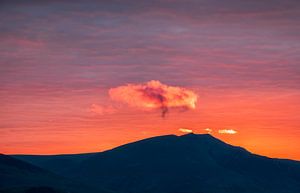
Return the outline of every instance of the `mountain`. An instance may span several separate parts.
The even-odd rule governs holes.
[[[44,168],[50,171],[60,175],[64,175],[65,173],[71,169],[76,167],[79,163],[88,158],[91,156],[95,155],[97,153],[86,153],[82,154],[72,154],[52,155],[13,155],[11,156],[18,159],[32,164],[41,168]]]
[[[70,177],[80,177],[85,181],[121,193],[221,193],[249,193],[293,193],[300,192],[300,163],[291,161],[269,158],[252,154],[242,148],[229,145],[207,134],[203,135],[188,134],[183,136],[170,135],[151,138],[129,144],[101,153],[95,155],[85,160],[75,169],[70,172]]]
[[[54,172],[58,172],[66,177],[76,180],[79,179],[84,183],[92,186],[111,190],[117,193],[255,193],[295,193],[300,192],[300,162],[290,160],[274,159],[253,154],[242,148],[229,145],[207,134],[201,135],[191,134],[181,136],[169,135],[150,138],[121,146],[108,151],[93,154],[73,155],[68,156],[64,155],[52,156],[47,157],[47,160],[54,160],[55,166],[53,169],[53,162],[47,162],[44,158],[32,156],[27,157],[23,155],[22,159]],[[70,167],[65,167],[70,163]]]
[[[66,178],[53,173],[46,170],[38,167],[31,164],[7,155],[0,154],[0,193],[32,193],[36,192],[43,193],[75,193],[88,192],[92,193],[99,192],[92,189],[80,183],[76,180],[72,181]]]
[[[37,186],[53,186],[57,182],[59,178],[55,175],[45,170],[40,168],[7,155],[0,154],[0,188],[3,193],[5,189],[11,190],[24,190],[24,192],[26,188],[31,188]]]

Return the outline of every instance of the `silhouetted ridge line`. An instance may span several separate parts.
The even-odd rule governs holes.
[[[253,154],[243,148],[230,145],[208,134],[198,134],[191,133],[180,136],[172,135],[157,136],[126,144],[107,151],[86,155],[71,155],[43,157],[35,156],[21,158],[25,160],[30,158],[31,163],[38,163],[40,167],[58,172],[62,175],[71,179],[80,179],[84,184],[118,193],[219,193],[296,193],[300,192],[300,162],[289,160],[274,159]]]

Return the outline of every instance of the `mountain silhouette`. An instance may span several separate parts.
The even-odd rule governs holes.
[[[11,155],[14,157],[21,160],[25,161],[41,168],[44,168],[57,174],[63,175],[68,171],[73,168],[77,167],[78,164],[84,160],[96,154],[97,153],[85,153],[81,154],[72,154],[52,155]]]
[[[270,158],[253,154],[242,148],[227,144],[207,134],[188,134],[183,136],[169,135],[150,138],[120,146],[111,150],[98,153],[78,155],[69,155],[67,160],[66,155],[42,157],[42,159],[51,159],[56,161],[54,169],[50,162],[41,162],[41,157],[37,156],[21,156],[22,159],[30,158],[30,162],[34,164],[38,162],[39,166],[54,172],[60,170],[60,174],[71,179],[80,179],[82,182],[91,186],[110,190],[117,193],[255,193],[295,193],[300,192],[300,163],[296,161]],[[65,167],[69,161],[71,167]],[[61,162],[58,160],[65,160]]]
[[[95,190],[77,181],[72,181],[68,179],[41,168],[8,155],[0,154],[0,193],[33,193],[37,192],[42,193],[72,193],[91,192],[89,193],[104,192],[102,191]]]
[[[122,146],[109,151],[97,154],[83,161],[76,170],[71,171],[71,176],[80,176],[86,181],[119,192],[131,192],[135,193],[144,192],[202,192],[206,193],[221,192],[273,192],[291,192],[300,191],[300,172],[299,163],[295,168],[284,161],[254,155],[242,148],[229,145],[209,135],[188,134],[180,137],[172,135],[151,138]]]

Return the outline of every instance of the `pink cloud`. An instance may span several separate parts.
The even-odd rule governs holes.
[[[118,101],[128,104],[129,106],[136,107],[142,109],[161,109],[162,114],[163,118],[170,108],[195,109],[198,97],[196,93],[191,90],[185,88],[165,85],[158,81],[153,80],[142,84],[130,84],[123,86],[116,87],[109,90],[109,94],[112,99]]]

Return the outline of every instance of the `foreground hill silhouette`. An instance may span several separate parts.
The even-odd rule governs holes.
[[[14,156],[20,159],[25,160],[44,168],[61,174],[71,179],[80,180],[84,183],[92,186],[111,190],[117,193],[255,193],[295,193],[300,192],[300,163],[296,161],[276,159],[269,158],[253,154],[242,148],[229,145],[207,134],[202,135],[190,134],[181,136],[169,135],[150,138],[121,146],[111,150],[99,153],[78,155],[46,156]]]
[[[85,153],[83,154],[74,154],[54,155],[14,155],[12,156],[16,158],[25,161],[41,168],[44,168],[57,174],[63,175],[67,172],[72,168],[76,168],[80,162],[98,153]]]
[[[0,193],[67,193],[74,192],[72,193],[91,192],[104,192],[100,191],[94,190],[85,185],[80,182],[71,180],[53,173],[46,170],[7,155],[0,154]]]

